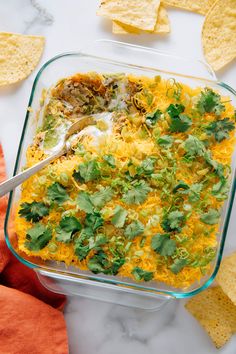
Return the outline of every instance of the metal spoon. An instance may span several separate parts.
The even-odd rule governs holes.
[[[43,168],[48,164],[54,160],[58,158],[70,150],[72,144],[68,140],[70,136],[77,132],[82,130],[88,126],[96,124],[95,118],[91,116],[86,116],[81,118],[70,126],[64,138],[64,141],[62,147],[51,155],[42,161],[29,168],[0,184],[0,197],[1,197],[17,187],[20,184]]]

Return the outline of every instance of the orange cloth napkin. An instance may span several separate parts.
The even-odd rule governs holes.
[[[42,286],[37,277],[35,272],[21,263],[12,255],[5,242],[3,228],[7,202],[7,198],[3,196],[0,200],[0,354],[68,354],[68,345],[65,321],[63,315],[59,310],[63,309],[65,302],[65,296],[52,293]],[[5,171],[5,164],[1,144],[0,146],[0,183],[6,178]]]

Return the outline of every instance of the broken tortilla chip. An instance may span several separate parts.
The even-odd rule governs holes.
[[[185,306],[188,311],[197,319],[204,328],[211,338],[217,348],[222,347],[230,338],[236,331],[236,307],[232,302],[225,294],[220,287],[213,287],[215,288],[210,288],[198,294],[192,298],[187,302]]]
[[[232,302],[236,305],[236,252],[224,258],[222,262],[218,273],[216,279],[217,283],[219,284],[226,295],[230,298]]]
[[[158,34],[165,33],[169,33],[170,31],[170,24],[168,16],[166,9],[162,6],[160,6],[158,12],[157,22],[156,23],[153,31],[143,31],[145,34],[145,32],[152,33],[160,33]],[[142,31],[140,29],[130,26],[129,26],[117,21],[113,21],[112,33],[117,34],[127,34],[131,33],[132,34],[140,34]]]
[[[222,68],[234,59],[236,58],[236,4],[235,0],[217,0],[214,4],[209,11],[205,19],[202,32],[202,40],[203,48],[206,59],[213,69],[217,71]]]
[[[138,28],[142,30],[153,31],[155,27],[157,19],[158,10],[160,5],[160,0],[106,0],[102,0],[99,8],[96,15],[104,16],[117,21],[124,23],[124,24]]]
[[[43,51],[45,41],[44,37],[40,36],[34,36],[0,32],[0,86],[16,83],[26,78],[34,69],[37,65],[39,61]]]
[[[208,11],[212,5],[215,1],[216,0],[199,0],[195,1],[191,0],[164,0],[162,3],[165,5],[180,8],[201,14],[205,15]]]

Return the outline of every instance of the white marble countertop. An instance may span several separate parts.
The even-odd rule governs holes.
[[[158,352],[168,354],[211,354],[218,353],[208,337],[192,316],[190,316],[184,308],[182,300],[171,301],[158,312],[150,312],[132,309],[82,298],[70,297],[65,312],[71,354],[153,354]],[[114,36],[111,32],[111,23],[95,16],[98,0],[7,0],[0,3],[0,31],[5,31],[29,34],[38,34],[46,36],[46,47],[40,64],[38,68],[50,58],[61,52],[77,50],[96,39],[105,38],[116,39],[160,49],[179,55],[191,57],[202,58],[200,35],[203,16],[173,9],[169,11],[172,30],[171,34],[164,37],[152,35],[132,36]],[[17,150],[33,80],[37,70],[28,79],[18,85],[0,90],[0,137],[5,153],[8,176],[12,174]],[[236,87],[236,64],[234,63],[217,75],[221,80]],[[226,245],[225,252],[236,249],[236,241],[235,237],[236,223],[235,218],[230,224]],[[236,354],[236,335],[219,352],[223,354]],[[236,205],[232,213],[236,213]]]

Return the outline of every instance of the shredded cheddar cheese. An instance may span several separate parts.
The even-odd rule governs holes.
[[[72,150],[23,183],[21,195],[15,222],[19,249],[29,255],[38,256],[44,260],[64,262],[68,266],[73,265],[83,270],[89,269],[95,273],[102,273],[141,280],[153,280],[162,282],[178,288],[187,288],[209,271],[216,252],[220,211],[228,192],[227,186],[230,180],[230,165],[235,143],[234,109],[230,102],[209,89],[192,88],[171,80],[167,81],[159,77],[151,78],[128,75],[104,75],[90,73],[80,74],[62,80],[51,90],[49,100],[44,111],[44,122],[33,143],[27,150],[27,168],[45,158],[48,153],[44,143],[58,138],[58,127],[67,127],[82,115],[93,115],[100,120],[105,112],[109,112],[113,129],[109,131],[109,122],[99,123],[94,130],[73,140]]]

